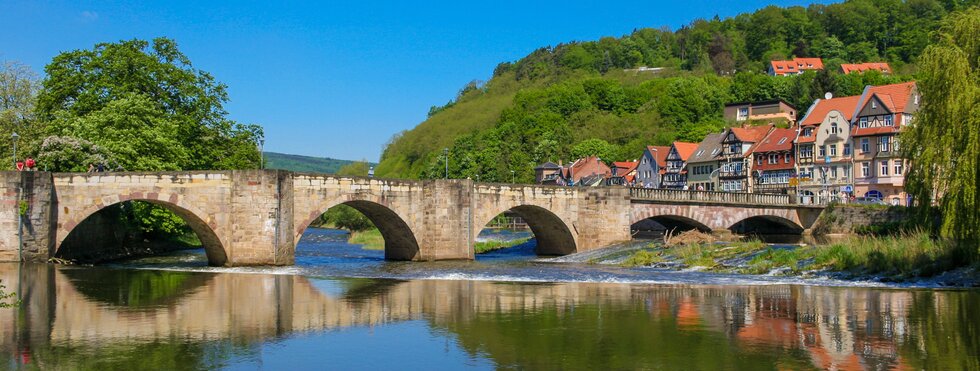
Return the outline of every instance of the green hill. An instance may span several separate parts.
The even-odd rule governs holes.
[[[721,117],[725,102],[782,99],[805,111],[813,101],[829,91],[838,96],[859,94],[864,86],[912,80],[916,70],[915,61],[925,46],[934,41],[932,34],[948,14],[978,4],[978,0],[956,1],[921,0],[889,1],[852,0],[837,4],[785,8],[772,6],[726,19],[696,20],[678,30],[639,28],[628,35],[540,48],[518,61],[498,64],[489,82],[467,84],[452,101],[441,107],[432,107],[429,118],[413,129],[396,134],[383,152],[376,174],[387,177],[432,178],[444,176],[443,148],[449,148],[449,170],[452,177],[478,177],[487,181],[510,181],[512,170],[520,182],[533,180],[533,166],[544,161],[567,160],[585,154],[605,154],[604,160],[637,159],[645,145],[665,145],[674,140],[700,141],[705,134],[728,125]],[[764,73],[769,60],[795,57],[824,57],[826,69],[789,77],[771,77]],[[838,73],[840,63],[888,61],[895,73],[885,76],[875,72],[847,75]],[[663,67],[651,72],[637,67]]]
[[[302,172],[331,173],[336,173],[341,167],[355,162],[355,161],[316,157],[269,152],[265,152],[266,169],[278,169]],[[369,164],[373,166],[376,164]]]

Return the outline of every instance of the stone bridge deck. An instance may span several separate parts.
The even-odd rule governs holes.
[[[0,261],[43,260],[59,255],[64,242],[89,233],[82,223],[105,207],[127,201],[144,201],[165,207],[183,218],[202,241],[211,265],[291,265],[296,245],[306,227],[331,207],[343,204],[355,208],[374,222],[385,239],[385,258],[403,260],[472,259],[475,236],[497,215],[510,210],[522,216],[534,233],[540,254],[558,255],[591,250],[629,239],[631,225],[645,219],[713,231],[738,229],[737,225],[755,220],[777,224],[795,232],[809,229],[820,209],[789,205],[787,196],[604,187],[597,188],[475,183],[470,180],[430,180],[418,181],[349,177],[272,170],[88,173],[0,172]]]

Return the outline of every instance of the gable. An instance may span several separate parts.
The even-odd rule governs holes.
[[[892,113],[889,109],[884,100],[876,94],[873,94],[868,100],[858,113],[857,117],[866,116],[872,116],[888,114]]]

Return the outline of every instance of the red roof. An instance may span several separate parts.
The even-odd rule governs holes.
[[[590,156],[588,157],[576,160],[568,169],[568,177],[572,178],[576,183],[583,177],[594,175],[602,175],[606,177],[611,176],[611,169],[603,163],[595,156]]]
[[[769,125],[738,127],[732,127],[730,129],[740,141],[754,143],[764,139],[769,132],[774,126],[770,123]]]
[[[900,113],[905,112],[909,99],[912,95],[912,92],[915,87],[915,82],[908,82],[904,83],[894,84],[889,85],[875,86],[868,88],[867,92],[868,100],[873,95],[878,96],[881,101],[894,113]],[[866,100],[863,104],[867,104]]]
[[[651,154],[657,162],[658,166],[661,168],[666,168],[666,157],[668,156],[671,147],[667,146],[648,146],[647,149]]]
[[[817,100],[807,114],[801,121],[801,126],[815,125],[820,125],[828,114],[834,110],[839,111],[846,120],[850,121],[855,112],[861,96],[848,96],[836,98]]]
[[[699,143],[691,143],[675,141],[673,143],[673,147],[676,148],[677,152],[681,159],[685,161],[695,152],[699,145]]]
[[[774,129],[763,141],[756,145],[752,152],[755,153],[762,152],[785,151],[791,150],[796,134],[796,129]]]
[[[776,75],[796,74],[804,70],[816,70],[823,69],[823,63],[821,58],[794,58],[793,60],[785,61],[774,60],[770,62],[772,71]]]
[[[871,70],[875,70],[879,71],[883,73],[889,73],[892,71],[888,63],[882,62],[871,62],[869,63],[841,64],[841,69],[844,74],[847,74],[855,72],[865,72]]]
[[[636,169],[639,163],[635,161],[622,161],[620,162],[613,162],[613,168],[624,170],[622,171],[617,171],[616,174],[621,176],[625,174],[628,174]]]

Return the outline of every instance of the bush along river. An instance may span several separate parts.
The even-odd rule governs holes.
[[[0,264],[0,282],[21,301],[15,308],[0,308],[0,369],[279,369],[302,368],[357,369],[915,369],[980,370],[980,291],[973,289],[920,288],[921,283],[846,280],[831,276],[759,275],[668,266],[669,261],[695,258],[660,258],[633,268],[623,263],[642,250],[655,255],[659,247],[629,246],[572,258],[543,259],[534,255],[534,239],[478,255],[474,262],[385,262],[382,252],[347,243],[348,233],[338,230],[310,228],[299,242],[295,267],[208,268],[203,252],[192,251],[96,266],[64,266],[45,264]],[[492,231],[481,237],[488,241],[524,241],[527,232]]]

